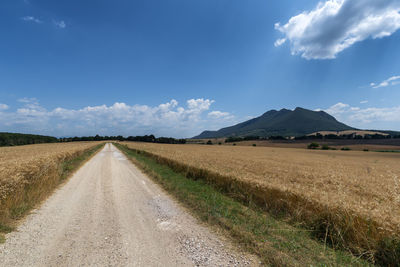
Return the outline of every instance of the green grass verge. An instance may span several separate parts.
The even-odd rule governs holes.
[[[257,254],[265,265],[276,266],[370,266],[368,262],[355,257],[347,252],[333,249],[327,245],[314,239],[310,230],[291,225],[283,220],[277,219],[254,205],[247,206],[225,195],[202,180],[192,180],[164,165],[159,164],[153,159],[119,144],[114,144],[137,165],[192,212],[198,218],[207,223],[220,229],[235,242],[248,251]]]
[[[88,160],[97,152],[105,146],[105,143],[96,146],[85,151],[85,152],[78,156],[73,158],[73,159],[66,161],[64,161],[61,165],[61,177],[60,182],[64,181],[67,178]]]
[[[10,209],[10,219],[5,223],[0,223],[0,243],[5,242],[4,234],[11,232],[15,229],[14,225],[16,225],[19,220],[28,214],[28,212],[43,200],[42,195],[40,198],[34,198],[26,197],[22,202],[15,206]],[[97,152],[104,147],[105,143],[102,143],[84,151],[84,152],[77,156],[61,163],[58,181],[58,185],[65,181],[69,177],[81,166],[88,160]],[[38,189],[31,185],[27,185],[25,189],[26,196],[27,194],[28,196],[30,191],[34,191]],[[55,188],[52,188],[51,191],[47,192],[47,195],[51,193]]]
[[[4,243],[6,239],[5,238],[4,234],[7,233],[8,233],[14,230],[14,228],[6,225],[4,225],[0,223],[0,243]]]

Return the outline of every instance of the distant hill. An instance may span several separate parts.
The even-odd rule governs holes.
[[[258,136],[262,137],[282,135],[283,136],[300,136],[321,131],[336,131],[355,130],[355,129],[336,120],[334,117],[323,111],[314,111],[298,107],[294,110],[282,109],[278,111],[276,110],[271,110],[258,117],[249,120],[230,127],[223,128],[217,131],[204,131],[193,139],[216,138],[234,136]]]
[[[0,146],[6,146],[25,145],[30,144],[47,143],[51,143],[58,142],[58,139],[54,137],[48,136],[37,135],[27,134],[14,133],[0,132]]]

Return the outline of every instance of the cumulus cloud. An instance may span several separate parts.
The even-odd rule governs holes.
[[[324,2],[320,2],[313,10],[304,12],[293,17],[285,24],[275,23],[275,29],[281,32],[285,37],[276,41],[274,46],[281,46],[287,39],[290,43],[292,55],[301,54],[302,57],[308,59],[331,59],[335,58],[337,54],[356,43],[369,38],[375,39],[390,36],[400,28],[400,1],[396,0],[329,0]]]
[[[393,76],[389,78],[377,84],[378,83],[370,83],[370,86],[373,88],[378,88],[382,87],[393,86],[399,84],[400,84],[400,76]]]
[[[6,110],[10,107],[8,105],[0,103],[0,111],[5,110]]]
[[[201,112],[205,110],[208,110],[212,103],[214,103],[214,100],[204,99],[200,98],[202,99],[191,99],[187,101],[188,108],[192,110],[194,112]]]
[[[366,100],[362,100],[364,101],[360,101],[360,104],[365,104],[369,102]]]
[[[32,16],[24,16],[26,17],[22,17],[22,20],[30,22],[38,23],[39,24],[43,22],[37,18],[36,18]]]
[[[53,21],[54,25],[58,28],[64,29],[64,27],[65,29],[67,25],[66,25],[65,21],[61,20],[62,21]]]
[[[49,134],[57,136],[92,135],[98,134],[105,135],[133,135],[154,134],[160,136],[190,137],[195,135],[206,129],[216,129],[227,126],[235,122],[233,116],[228,113],[220,111],[214,112],[210,110],[213,100],[200,98],[187,100],[183,105],[179,105],[178,101],[173,99],[167,103],[163,103],[157,106],[139,105],[130,105],[125,103],[119,102],[109,105],[88,106],[80,109],[68,109],[59,107],[52,110],[48,110],[39,104],[38,100],[34,98],[24,98],[19,100],[22,106],[18,108],[15,112],[2,112],[2,116],[0,116],[0,131],[32,132],[36,133]]]
[[[218,119],[231,119],[233,118],[233,114],[232,116],[229,112],[216,111],[212,111],[208,113],[208,117]]]
[[[400,130],[398,126],[400,122],[400,106],[395,107],[383,108],[368,107],[368,108],[353,107],[348,104],[343,103],[339,102],[325,110],[325,111],[341,121],[355,127],[370,129],[382,128],[386,128],[396,130]]]

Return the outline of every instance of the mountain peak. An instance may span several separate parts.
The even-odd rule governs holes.
[[[270,110],[264,113],[263,115],[268,115],[277,113],[278,111],[274,109]]]
[[[299,136],[321,131],[335,131],[352,130],[353,128],[337,121],[334,117],[323,111],[314,111],[299,107],[296,107],[293,111],[288,109],[274,110],[267,111],[261,116],[238,124],[230,127],[223,128],[217,131],[205,131],[195,138],[213,138],[235,136],[259,136],[264,137],[276,135],[291,136]]]

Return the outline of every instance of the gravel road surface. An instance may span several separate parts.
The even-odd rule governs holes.
[[[110,143],[82,167],[44,203],[23,221],[16,231],[8,234],[6,243],[0,245],[0,266],[254,266],[258,264],[257,258],[242,253],[225,239],[198,222],[137,168],[119,151]]]

